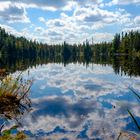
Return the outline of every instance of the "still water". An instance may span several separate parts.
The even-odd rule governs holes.
[[[113,69],[111,65],[91,64],[89,62],[88,67],[82,64],[76,63],[70,63],[65,66],[61,63],[49,63],[47,64],[38,65],[30,67],[22,72],[24,79],[33,79],[33,83],[29,97],[32,103],[32,110],[19,119],[21,126],[19,129],[23,130],[25,133],[31,137],[40,139],[42,138],[55,140],[73,140],[77,139],[84,140],[114,140],[118,138],[120,132],[133,132],[138,133],[138,130],[129,114],[128,115],[127,108],[136,116],[136,120],[140,122],[140,106],[139,101],[129,88],[133,88],[135,91],[140,92],[140,76],[131,76],[126,73],[116,74]],[[15,122],[13,119],[8,125],[14,124]],[[17,70],[13,75],[20,73]]]

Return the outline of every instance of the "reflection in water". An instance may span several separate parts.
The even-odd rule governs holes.
[[[30,101],[26,98],[27,99],[22,99],[22,104],[17,98],[13,96],[8,96],[10,97],[0,98],[1,99],[0,102],[0,114],[3,118],[8,119],[14,119],[18,121],[18,119],[22,117],[25,112],[25,111],[29,111],[30,106],[31,108]]]
[[[20,131],[17,130],[19,129],[17,128],[22,127],[22,123],[20,121],[26,114],[30,112],[31,104],[31,102],[29,102],[29,99],[25,98],[20,101],[16,98],[15,100],[14,97],[5,97],[8,99],[1,99],[0,104],[1,105],[0,108],[0,136],[4,136],[2,138],[2,140],[9,139],[9,140],[13,138],[12,133],[16,134],[15,136],[15,140],[17,137],[17,139],[19,138],[21,140],[26,137],[24,133]],[[4,100],[6,101],[3,101]]]
[[[29,112],[30,112],[31,104],[31,102],[29,98],[28,99],[28,95],[31,85],[31,81],[22,81],[22,79],[19,74],[18,78],[17,76],[16,78],[9,75],[1,81],[0,82],[0,137],[1,135],[0,139],[4,140],[7,139],[12,139],[14,140],[20,138],[24,137],[25,139],[25,135],[17,130],[18,126],[20,126],[21,125],[20,120],[23,116]],[[14,130],[18,133],[15,135],[15,139],[13,138],[12,138],[12,131]],[[9,128],[5,130],[5,127],[9,125],[9,121],[10,123],[10,130]],[[16,123],[13,124],[11,123],[12,121]]]
[[[139,57],[123,56],[114,56],[110,57],[102,56],[95,56],[89,59],[87,59],[82,56],[73,57],[65,59],[62,57],[51,58],[47,57],[41,57],[32,58],[34,57],[26,58],[21,58],[23,57],[18,58],[15,56],[2,56],[4,57],[0,58],[0,71],[2,70],[6,70],[5,74],[8,72],[15,72],[16,70],[20,70],[22,71],[34,66],[51,63],[61,63],[65,66],[70,63],[77,63],[85,65],[88,67],[90,63],[91,64],[100,64],[104,66],[110,65],[114,70],[115,73],[117,74],[133,76],[140,76],[140,59]]]
[[[95,102],[84,99],[82,99],[76,102],[72,102],[72,103],[67,99],[63,97],[56,97],[54,98],[47,98],[46,100],[40,101],[39,102],[34,104],[34,105],[36,109],[37,110],[32,113],[37,117],[45,116],[54,117],[60,117],[61,119],[62,115],[67,121],[66,123],[68,123],[70,127],[70,128],[74,128],[79,126],[82,122],[88,115],[90,113],[94,111],[96,107],[97,106]],[[74,119],[71,119],[72,118]]]
[[[131,119],[126,109],[132,110],[136,116],[140,116],[140,108],[137,100],[133,94],[128,88],[130,86],[134,88],[139,91],[139,85],[140,79],[135,77],[131,78],[128,76],[123,76],[114,74],[113,69],[108,66],[104,67],[104,66],[94,64],[94,65],[89,64],[88,68],[82,65],[78,64],[70,64],[65,67],[61,64],[48,64],[31,68],[29,77],[34,77],[34,83],[31,90],[31,96],[33,109],[32,113],[27,116],[21,120],[23,127],[24,131],[30,135],[34,135],[38,138],[44,137],[49,139],[103,139],[112,140],[117,139],[120,133],[124,131],[131,131],[138,132],[137,128]],[[24,78],[28,74],[28,70],[24,72]],[[136,117],[139,121],[140,118]]]
[[[34,138],[38,139],[67,140],[67,139],[72,140],[78,139],[81,140],[114,140],[118,138],[121,132],[125,132],[125,134],[131,131],[138,133],[138,129],[133,122],[127,111],[127,109],[131,110],[135,114],[138,121],[140,121],[140,107],[137,99],[132,92],[128,87],[133,87],[136,91],[140,92],[140,70],[138,58],[128,58],[129,57],[125,56],[113,58],[108,59],[103,57],[91,59],[91,63],[87,62],[82,59],[77,59],[72,63],[68,63],[74,61],[70,59],[65,62],[65,68],[62,62],[58,58],[57,63],[52,63],[57,61],[55,60],[51,61],[45,58],[40,60],[39,58],[35,60],[31,60],[27,59],[22,61],[18,60],[13,63],[7,64],[7,68],[3,61],[1,68],[5,68],[8,72],[11,67],[11,72],[18,70],[23,70],[23,78],[29,77],[34,79],[34,82],[32,86],[31,91],[30,97],[32,101],[32,112],[26,115],[26,117],[22,117],[19,121],[22,125],[22,129],[25,133]]]

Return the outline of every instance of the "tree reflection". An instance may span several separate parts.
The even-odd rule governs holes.
[[[53,57],[30,57],[26,58],[20,57],[4,56],[1,58],[0,59],[0,77],[1,79],[6,76],[9,72],[12,73],[18,70],[22,71],[34,66],[51,63],[61,63],[65,66],[70,63],[78,63],[88,66],[90,63],[95,64],[100,64],[104,66],[108,65],[112,66],[113,69],[116,74],[134,76],[140,76],[140,58],[138,57],[132,57],[127,55],[119,56],[107,56],[103,55],[99,56],[83,55],[77,56],[79,55],[73,56],[58,56],[51,58]],[[2,74],[3,70],[4,70],[3,76]]]

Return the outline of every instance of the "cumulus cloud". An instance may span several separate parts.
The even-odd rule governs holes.
[[[113,38],[113,34],[111,33],[106,33],[108,32],[103,33],[99,33],[97,32],[93,34],[93,38],[95,39],[95,42],[100,42],[104,40],[109,41],[111,41]]]
[[[51,6],[57,8],[64,7],[67,3],[67,1],[63,0],[52,0],[54,1],[46,0],[31,0],[29,1],[27,0],[22,1],[29,4],[36,4],[38,6],[46,6],[44,5],[49,6]]]
[[[132,4],[139,5],[140,4],[140,0],[112,0],[112,1],[106,4],[106,5],[110,6],[115,5],[128,5]]]
[[[127,24],[131,26],[129,26],[124,28],[123,30],[124,32],[133,31],[131,30],[136,31],[140,31],[140,16],[136,16],[132,22],[129,22],[132,24]]]
[[[42,32],[44,29],[41,27],[36,27],[35,30],[35,32]]]
[[[60,43],[64,41],[64,40],[69,42],[70,43],[82,42],[85,41],[86,37],[88,40],[91,36],[95,36],[96,40],[95,42],[102,41],[106,39],[108,41],[112,39],[113,34],[106,33],[105,32],[103,36],[103,33],[94,32],[97,30],[105,27],[110,25],[117,24],[121,24],[119,25],[131,23],[131,15],[124,10],[122,9],[117,10],[119,11],[114,12],[91,6],[91,7],[84,8],[86,7],[80,7],[76,8],[71,16],[66,15],[65,13],[61,13],[59,18],[51,19],[47,20],[40,18],[41,21],[46,24],[47,28],[47,30],[45,30],[41,33],[44,35],[48,36],[50,40],[50,41],[55,42],[57,41],[57,43],[60,42]],[[75,39],[76,37],[76,41]]]
[[[35,34],[30,32],[28,28],[24,28],[19,31],[18,31],[14,28],[10,26],[2,24],[0,24],[0,27],[4,28],[6,32],[7,32],[17,37],[22,37],[20,36],[25,37],[30,40],[36,40],[37,38],[41,39],[35,35]]]
[[[122,31],[126,32],[134,30],[132,31],[140,31],[140,27],[138,26],[139,27],[134,27],[124,28]]]
[[[60,19],[52,19],[46,22],[47,27],[48,26],[50,26],[61,27],[65,25],[65,21],[64,21]]]
[[[45,23],[46,22],[44,18],[43,17],[39,17],[38,20],[43,23]]]
[[[129,4],[140,4],[140,0],[122,0],[124,1],[120,0],[115,0],[113,1],[118,1],[118,4],[126,5]]]
[[[1,11],[5,9],[6,8],[8,8],[11,3],[12,2],[7,1],[3,1],[2,3],[0,0],[0,9]]]
[[[97,38],[95,42],[102,41],[104,41],[100,39],[105,39],[107,38],[107,41],[111,39],[111,34],[107,33],[107,30],[104,36],[102,33],[98,33],[98,29],[103,29],[109,26],[124,26],[124,28],[132,27],[134,25],[139,24],[139,16],[132,20],[132,15],[129,13],[124,9],[116,8],[118,9],[112,10],[105,9],[105,4],[103,0],[82,0],[84,1],[76,0],[56,0],[52,1],[38,0],[39,1],[33,0],[23,0],[19,2],[19,0],[9,0],[3,1],[5,0],[0,0],[0,18],[5,21],[9,23],[20,22],[29,22],[29,18],[27,17],[26,8],[36,8],[46,10],[53,10],[61,12],[60,15],[55,18],[53,17],[48,19],[46,16],[42,17],[44,16],[37,17],[39,22],[44,24],[43,27],[39,27],[42,25],[35,25],[34,28],[34,36],[38,41],[50,43],[61,43],[64,41],[66,41],[73,44],[74,43],[79,43],[84,42],[86,38],[88,39],[92,37],[90,36],[95,36],[99,38]],[[121,2],[117,0],[113,0],[110,4],[117,4]],[[65,10],[70,10],[71,12],[66,14]],[[132,2],[134,3],[138,3],[138,0],[136,0]],[[128,0],[124,2],[128,2]],[[11,2],[13,3],[15,4],[11,4]]]
[[[16,36],[21,36],[22,34],[17,31],[12,27],[2,24],[0,24],[0,27],[4,28],[6,32],[7,32]]]
[[[124,10],[118,9],[118,11],[110,11],[99,8],[89,7],[88,9],[86,8],[80,8],[76,10],[75,10],[74,14],[77,19],[84,22],[97,23],[97,25],[100,21],[101,24],[105,24],[106,22],[106,24],[121,23],[121,22],[124,23],[123,20],[129,21],[127,20],[131,18],[130,17],[131,15]]]
[[[136,16],[134,20],[135,24],[140,25],[140,16]]]
[[[5,0],[0,0],[0,2],[6,2],[8,1],[14,3],[12,2],[17,3],[23,5],[27,8],[31,8],[29,7],[35,8],[39,8],[39,9],[41,8],[45,10],[49,10],[53,11],[59,9],[63,9],[68,10],[72,9],[69,7],[73,6],[70,4],[74,1],[70,0],[66,0],[68,1],[62,0],[52,0],[54,1],[46,0],[21,0],[23,1],[15,0],[9,0],[3,1]]]
[[[54,10],[61,9],[65,11],[66,10],[70,10],[74,7],[80,5],[80,6],[87,5],[94,5],[92,4],[97,5],[102,4],[102,0],[81,0],[83,1],[79,0],[52,0],[54,1],[46,0],[21,0],[22,1],[16,0],[0,0],[0,2],[14,2],[22,4],[24,4],[24,6],[28,7],[32,7],[41,8],[47,10]]]
[[[16,4],[9,4],[9,6],[7,6],[4,8],[0,9],[0,18],[5,21],[10,23],[17,22],[23,22],[27,23],[30,22],[29,17],[28,19],[27,14],[24,7],[21,6]]]

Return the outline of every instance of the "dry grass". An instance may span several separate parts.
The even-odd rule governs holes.
[[[8,120],[11,119],[15,119],[18,123],[18,119],[23,115],[25,111],[30,111],[31,103],[30,99],[28,98],[28,94],[30,90],[32,83],[32,81],[30,80],[23,80],[20,73],[20,75],[19,76],[15,78],[12,76],[11,75],[6,77],[1,81],[0,82],[0,116]],[[12,135],[10,132],[11,129],[2,131],[2,130],[4,126],[5,125],[0,126],[0,133],[1,135],[0,140],[21,140],[25,138],[25,135],[21,132],[17,133],[16,135]]]
[[[0,115],[5,115],[6,118],[10,119],[14,117],[15,114],[16,116],[23,113],[24,110],[27,109],[30,104],[30,101],[28,97],[27,97],[31,87],[32,83],[32,81],[31,80],[23,81],[21,77],[21,75],[20,75],[16,78],[11,77],[13,76],[8,76],[1,81],[0,88]]]

